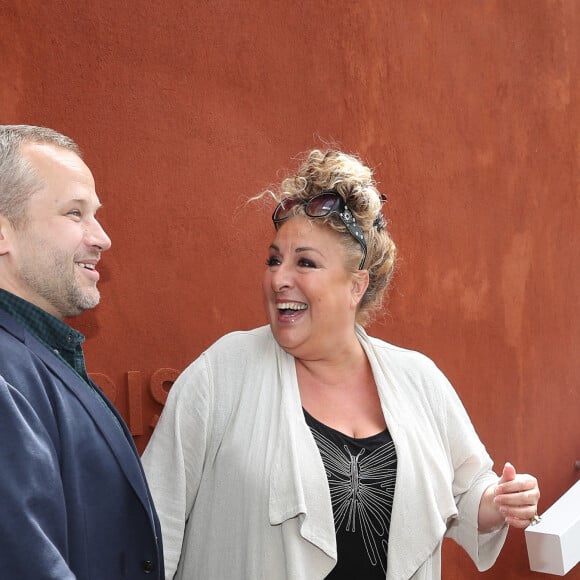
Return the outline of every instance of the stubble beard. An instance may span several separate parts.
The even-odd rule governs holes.
[[[29,289],[35,294],[39,296],[46,302],[63,318],[74,317],[89,309],[96,307],[100,300],[100,293],[96,286],[82,287],[77,279],[76,269],[80,267],[70,263],[71,257],[60,256],[52,253],[52,260],[47,260],[48,264],[40,268],[35,264],[23,264],[20,269],[20,277]]]

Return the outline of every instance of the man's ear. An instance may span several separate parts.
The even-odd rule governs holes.
[[[359,270],[353,274],[353,279],[351,291],[353,299],[353,305],[357,307],[368,287],[369,283],[369,275],[368,270]]]
[[[8,254],[10,250],[12,235],[14,229],[12,225],[8,219],[4,215],[0,214],[0,256]]]

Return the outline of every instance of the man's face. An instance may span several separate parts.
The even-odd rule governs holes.
[[[45,185],[30,197],[27,206],[25,223],[10,232],[9,257],[9,283],[5,285],[5,289],[25,299],[60,319],[77,315],[83,311],[96,306],[100,297],[97,285],[99,274],[96,268],[102,252],[110,248],[111,241],[95,217],[100,206],[91,172],[82,160],[71,151],[44,144],[28,144],[22,149],[23,156],[36,168]]]

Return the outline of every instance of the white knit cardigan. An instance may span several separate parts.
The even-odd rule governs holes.
[[[336,564],[336,541],[329,487],[319,451],[303,416],[293,357],[280,348],[267,326],[245,332],[235,332],[222,337],[186,369],[172,387],[164,411],[142,458],[161,522],[168,579],[199,580],[322,580]],[[478,508],[483,491],[498,480],[490,459],[453,388],[431,360],[419,353],[403,349],[369,336],[357,326],[357,334],[371,364],[388,428],[395,444],[398,459],[396,483],[389,538],[387,580],[423,580],[440,578],[441,545],[444,535],[454,538],[467,552],[481,571],[493,565],[505,540],[507,527],[488,534],[477,533]]]

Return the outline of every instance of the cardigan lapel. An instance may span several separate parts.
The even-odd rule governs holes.
[[[446,530],[447,519],[456,514],[456,508],[450,491],[452,475],[446,458],[437,453],[437,445],[432,445],[424,433],[425,425],[420,425],[417,416],[419,409],[413,407],[412,393],[405,392],[389,368],[389,363],[382,354],[377,353],[371,340],[361,327],[357,327],[357,333],[371,365],[385,418],[397,452],[397,476],[389,536],[387,580],[409,580],[436,550]],[[417,514],[421,514],[421,519],[417,522]]]
[[[300,534],[303,538],[323,551],[329,559],[329,572],[336,563],[336,540],[333,515],[327,478],[318,449],[310,431],[304,420],[297,382],[294,358],[276,345],[278,373],[281,389],[276,448],[270,475],[270,500],[269,504],[270,524],[275,525],[283,524],[287,520],[297,517],[301,518]]]

